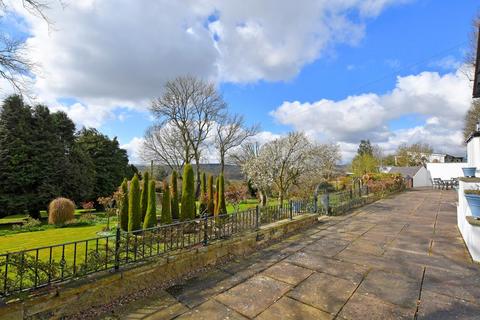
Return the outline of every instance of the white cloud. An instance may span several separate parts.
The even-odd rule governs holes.
[[[470,105],[471,99],[471,91],[469,81],[462,70],[443,75],[433,72],[423,72],[419,74],[397,78],[396,87],[391,91],[383,95],[379,95],[370,93],[348,97],[344,100],[334,101],[324,99],[313,103],[285,102],[270,114],[282,124],[293,126],[296,130],[302,130],[320,139],[340,142],[346,159],[352,158],[360,139],[370,139],[373,143],[378,143],[388,152],[393,152],[399,144],[421,141],[433,145],[437,151],[450,152],[457,154],[463,154],[462,140],[462,131],[464,116]],[[389,129],[389,122],[411,114],[418,115],[425,118],[425,124],[417,127],[397,130]]]
[[[72,97],[84,104],[133,106],[144,105],[151,98],[159,94],[165,80],[179,75],[190,74],[214,80],[244,82],[288,80],[297,75],[303,66],[319,58],[327,49],[338,43],[356,44],[365,34],[365,19],[376,16],[387,6],[406,1],[374,0],[354,0],[328,1],[306,0],[300,4],[290,1],[267,0],[221,1],[216,0],[194,1],[146,1],[90,0],[69,2],[65,8],[53,3],[47,13],[54,24],[50,29],[44,21],[25,12],[20,4],[13,2],[18,12],[26,18],[31,37],[27,41],[32,59],[42,67],[36,73],[36,89],[41,97]],[[349,18],[357,13],[358,18]]]
[[[135,137],[127,143],[120,146],[123,149],[127,150],[128,155],[129,157],[130,163],[137,164],[142,164],[146,162],[141,158],[142,147],[144,142],[144,139],[140,137]]]

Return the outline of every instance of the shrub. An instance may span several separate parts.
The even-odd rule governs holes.
[[[200,199],[199,214],[201,215],[207,212],[208,204],[207,185],[206,176],[205,172],[203,172],[201,178],[200,195]]]
[[[84,210],[89,211],[94,209],[94,202],[92,201],[85,201],[81,203],[81,206]]]
[[[211,175],[209,175],[208,184],[208,193],[207,212],[211,215],[215,214],[214,213],[215,207],[214,194],[215,196],[213,185],[213,176]]]
[[[468,190],[464,190],[465,195],[466,194],[479,195],[480,195],[480,190],[474,190],[470,189]]]
[[[184,167],[182,187],[181,207],[180,218],[183,221],[195,218],[196,205],[195,201],[195,197],[194,174],[192,166],[190,164],[186,164]]]
[[[235,208],[235,212],[238,212],[239,210],[240,203],[247,198],[248,192],[248,187],[240,183],[234,183],[229,185],[225,192],[225,199]]]
[[[48,209],[48,223],[56,225],[64,225],[68,221],[74,219],[75,208],[75,204],[70,199],[59,197],[61,198],[57,198],[50,202]]]
[[[142,221],[144,221],[148,207],[148,202],[149,198],[148,194],[149,190],[149,175],[148,171],[144,174],[143,178],[142,182],[143,182],[141,191],[141,195],[140,199],[142,216]]]
[[[121,187],[120,188],[122,194],[120,199],[119,208],[120,212],[119,214],[120,222],[120,226],[122,230],[127,231],[128,229],[128,215],[129,217],[128,210],[129,210],[128,203],[129,203],[128,198],[128,182],[126,178],[125,178],[122,183]]]
[[[156,194],[155,181],[150,181],[148,187],[148,202],[146,215],[144,221],[143,228],[146,229],[154,227],[157,225],[156,208]]]
[[[225,185],[223,173],[222,175],[221,173],[218,179],[218,184],[219,188],[217,194],[218,192],[218,197],[217,214],[221,214],[220,215],[228,213],[227,212],[226,208],[225,191]]]
[[[161,224],[170,224],[174,221],[172,221],[171,207],[170,209],[171,204],[168,184],[165,180],[163,183],[163,190],[166,190],[163,192],[162,199],[162,203],[161,216],[160,220]]]
[[[142,216],[140,204],[140,189],[138,177],[136,173],[131,181],[130,186],[128,205],[128,231],[135,231],[140,229],[141,227]]]
[[[42,224],[40,220],[35,219],[31,217],[28,217],[27,219],[22,222],[22,224],[18,225],[14,225],[12,226],[12,230],[19,231],[35,231],[43,229],[41,227]]]
[[[178,187],[177,182],[178,178],[177,173],[175,170],[172,172],[171,179],[171,187],[170,185],[171,191],[171,214],[173,219],[179,219],[179,206]]]

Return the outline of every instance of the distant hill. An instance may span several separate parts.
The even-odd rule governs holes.
[[[240,166],[234,165],[226,165],[224,170],[225,174],[225,178],[228,180],[244,180],[244,175],[241,171]],[[206,172],[207,174],[211,174],[215,176],[219,175],[221,166],[220,164],[201,164],[199,169],[203,172]],[[144,165],[136,165],[139,171],[143,172],[149,170],[150,170],[150,166]],[[171,169],[167,166],[162,165],[161,167],[169,174],[171,173]],[[155,165],[155,169],[159,167],[158,165]],[[192,167],[195,169],[195,165]]]

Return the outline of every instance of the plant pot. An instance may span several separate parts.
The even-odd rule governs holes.
[[[476,169],[476,167],[464,167],[466,168],[462,168],[462,170],[464,174],[465,177],[475,177]]]
[[[472,216],[476,218],[479,218],[480,216],[480,195],[472,194],[465,194],[468,204],[471,210]]]

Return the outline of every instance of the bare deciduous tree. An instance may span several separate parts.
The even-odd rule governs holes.
[[[151,160],[166,165],[173,170],[179,171],[184,165],[186,163],[190,163],[194,156],[190,154],[190,158],[185,158],[185,154],[184,151],[185,147],[179,133],[178,128],[167,125],[161,126],[153,126],[148,129],[144,136],[143,151],[142,156],[144,160]]]
[[[8,81],[17,93],[23,93],[27,92],[30,85],[31,80],[28,73],[34,69],[35,65],[29,58],[26,52],[27,48],[23,39],[17,39],[12,37],[12,35],[3,30],[0,34],[0,77]],[[23,7],[31,14],[39,17],[46,21],[49,25],[49,22],[45,13],[48,8],[51,1],[31,0],[22,0]],[[12,10],[9,4],[4,0],[0,0],[0,7],[4,12]]]
[[[168,124],[176,128],[183,150],[183,158],[189,163],[191,158],[195,159],[197,179],[197,191],[199,187],[200,177],[199,166],[204,143],[213,125],[220,115],[225,110],[226,105],[222,97],[218,92],[214,84],[191,76],[181,76],[165,83],[163,95],[153,101],[150,109],[159,121],[159,126],[161,127]]]
[[[247,139],[257,134],[259,129],[259,125],[254,125],[250,127],[246,127],[244,117],[238,114],[231,115],[225,114],[220,117],[217,121],[215,140],[215,146],[218,151],[220,158],[221,170],[222,174],[224,171],[226,155],[231,150],[239,146]]]

